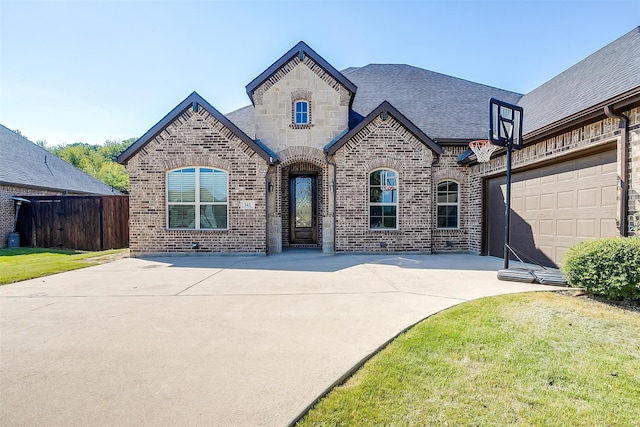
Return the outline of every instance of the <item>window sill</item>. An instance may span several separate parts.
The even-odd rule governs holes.
[[[314,124],[291,124],[288,126],[292,129],[309,129],[314,126],[312,125]]]

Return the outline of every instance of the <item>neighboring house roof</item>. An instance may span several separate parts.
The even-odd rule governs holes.
[[[591,107],[604,103],[612,103],[623,97],[637,95],[640,91],[640,26],[639,26],[571,67],[521,98],[517,105],[524,107],[524,118],[523,131],[524,135],[556,123],[561,120],[585,111]]]
[[[89,194],[122,194],[56,156],[0,124],[0,184],[4,185],[72,193]]]
[[[361,120],[384,101],[388,101],[399,110],[424,133],[428,134],[435,140],[469,140],[486,138],[488,130],[488,112],[489,98],[494,97],[515,104],[523,95],[407,65],[383,64],[371,64],[363,67],[353,67],[343,70],[342,74],[348,77],[358,88],[352,107],[352,116],[350,120],[350,129],[357,125]],[[250,105],[230,113],[226,116],[251,136],[255,135],[253,106]]]
[[[328,153],[332,155],[377,117],[381,115],[385,121],[388,114],[399,122],[420,141],[426,146],[436,153],[441,155],[445,150],[431,139],[393,106],[389,102],[384,101],[376,108],[356,126],[337,139],[328,144],[324,150]]]
[[[250,147],[267,162],[271,163],[277,160],[276,154],[274,153],[258,140],[255,141],[246,134],[226,117],[222,114],[194,91],[140,138],[136,141],[117,157],[117,162],[124,164],[148,143],[152,140],[180,115],[196,104],[203,108],[217,120]]]
[[[281,68],[295,57],[299,56],[301,60],[306,55],[317,64],[326,72],[350,92],[350,100],[353,101],[353,96],[356,92],[357,88],[352,82],[325,60],[306,44],[301,41],[286,53],[246,86],[246,92],[251,100],[252,104],[254,104],[253,94],[256,89],[280,70]]]

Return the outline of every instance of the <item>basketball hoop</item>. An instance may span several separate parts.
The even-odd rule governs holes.
[[[483,163],[488,162],[491,156],[495,150],[499,148],[497,145],[493,145],[487,140],[477,140],[469,143],[470,148],[476,155],[478,162]]]

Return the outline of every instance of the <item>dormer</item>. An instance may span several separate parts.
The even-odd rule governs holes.
[[[255,108],[255,137],[276,152],[294,146],[306,146],[320,149],[347,129],[350,108],[357,90],[356,86],[302,41],[300,42],[246,86],[246,91]]]

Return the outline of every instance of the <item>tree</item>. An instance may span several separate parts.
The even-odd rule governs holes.
[[[113,160],[137,139],[131,138],[123,141],[116,141],[108,140],[102,145],[92,145],[80,142],[53,147],[46,147],[46,140],[43,147],[55,155],[117,190],[128,194],[128,175],[125,168]]]

